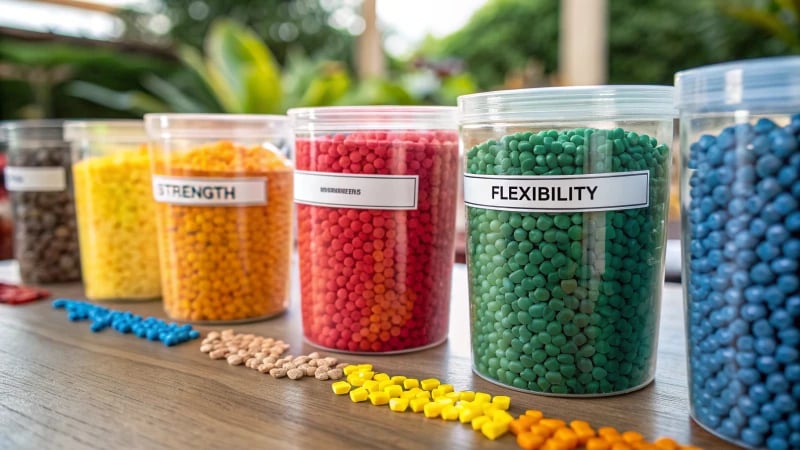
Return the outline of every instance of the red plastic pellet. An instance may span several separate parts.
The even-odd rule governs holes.
[[[49,296],[49,292],[43,289],[28,286],[5,283],[0,283],[0,303],[15,305],[22,304],[45,298]]]
[[[459,175],[457,133],[453,131],[430,131],[426,132],[367,132],[313,137],[296,141],[296,166],[298,170],[323,172],[419,176],[418,209],[401,211],[328,207],[297,204],[298,237],[304,334],[309,341],[323,347],[350,352],[387,352],[408,350],[433,345],[443,341],[447,335],[454,239],[456,189]]]

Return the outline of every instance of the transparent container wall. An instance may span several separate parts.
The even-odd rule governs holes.
[[[5,175],[5,185],[10,194],[14,224],[14,255],[19,264],[21,280],[26,283],[54,283],[76,281],[81,279],[77,230],[73,198],[70,168],[70,146],[62,139],[62,123],[58,121],[6,122],[2,127],[7,148],[7,165]]]
[[[352,203],[311,204],[298,201],[297,208],[303,326],[305,338],[314,345],[337,351],[375,353],[401,352],[425,348],[442,342],[447,338],[452,268],[454,257],[455,206],[459,172],[457,135],[453,110],[446,113],[452,117],[452,129],[430,129],[432,125],[420,124],[420,128],[390,129],[343,126],[332,132],[297,132],[295,147],[297,169],[313,175],[350,177],[348,183],[362,176],[384,176],[360,192],[351,191],[350,197],[364,196],[370,192],[380,192],[376,199],[387,199],[386,205],[352,207]],[[406,189],[417,190],[417,206],[388,209],[390,196]],[[403,183],[390,178],[405,175]]]
[[[65,126],[66,139],[71,142],[73,154],[72,168],[81,258],[83,284],[87,298],[94,300],[146,300],[161,297],[161,284],[156,227],[156,205],[152,194],[151,167],[143,121],[118,121],[113,122],[68,122]]]
[[[467,252],[472,352],[475,372],[487,379],[513,388],[543,394],[570,396],[598,396],[625,393],[645,386],[654,379],[663,275],[673,120],[527,122],[472,124],[461,127],[465,174],[546,177],[598,174],[648,173],[641,183],[646,206],[594,211],[528,212],[498,207],[483,208],[467,205]],[[590,194],[591,182],[574,181],[570,189],[499,190],[497,199],[519,198],[547,203],[557,199],[560,205],[571,204]]]
[[[289,303],[290,269],[292,238],[292,204],[293,172],[291,164],[286,157],[288,129],[283,118],[272,119],[255,116],[145,116],[151,140],[152,173],[154,178],[154,195],[157,201],[157,223],[164,307],[172,319],[200,322],[239,321],[263,319],[285,311]],[[275,120],[275,131],[267,128]]]
[[[0,260],[9,260],[14,258],[13,251],[13,223],[10,200],[8,192],[5,187],[5,168],[7,164],[7,152],[5,144],[0,138]]]
[[[800,104],[775,109],[783,113],[752,113],[744,109],[728,113],[681,114],[681,185],[684,285],[686,303],[688,359],[691,415],[699,424],[721,437],[751,448],[800,448],[800,250],[800,147]]]

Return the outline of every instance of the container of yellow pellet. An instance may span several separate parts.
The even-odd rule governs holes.
[[[142,300],[155,299],[161,296],[158,247],[154,237],[156,233],[156,206],[152,195],[149,154],[147,147],[147,138],[142,120],[121,120],[117,121],[69,121],[64,124],[64,139],[70,143],[72,150],[74,192],[83,281],[87,298],[94,300]]]
[[[292,234],[293,170],[287,156],[289,127],[283,116],[245,115],[147,114],[145,122],[151,145],[153,192],[156,204],[164,305],[168,315],[174,319],[196,322],[247,321],[265,318],[281,313],[288,307]]]

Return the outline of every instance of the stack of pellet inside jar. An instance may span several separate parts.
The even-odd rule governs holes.
[[[480,375],[515,388],[558,395],[599,395],[621,393],[642,387],[653,379],[662,281],[670,156],[667,144],[672,135],[671,93],[669,88],[602,88],[552,89],[498,93],[492,101],[506,108],[492,118],[507,121],[499,127],[479,114],[493,93],[461,97],[462,144],[465,150],[465,196],[468,226],[467,247],[474,370]],[[610,180],[628,172],[637,177],[646,204],[604,204],[598,200],[608,186],[594,184],[587,174]],[[612,106],[615,94],[652,113],[637,120]],[[572,112],[549,107],[546,102],[559,99],[576,109]],[[586,103],[605,93],[609,103],[591,109]],[[539,99],[545,104],[513,104],[516,99]],[[507,125],[509,116],[522,123]],[[568,119],[571,113],[585,115]]]
[[[751,448],[800,449],[800,248],[800,58],[792,57],[736,62],[698,68],[676,74],[677,98],[681,114],[682,184],[681,192],[684,248],[683,270],[686,302],[690,405],[693,418],[702,426],[721,437]]]

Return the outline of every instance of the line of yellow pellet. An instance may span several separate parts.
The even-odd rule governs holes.
[[[701,450],[693,446],[682,446],[670,438],[660,438],[653,442],[647,442],[640,433],[629,431],[621,433],[609,426],[595,430],[586,421],[574,420],[568,424],[564,420],[545,417],[541,411],[529,410],[515,419],[508,411],[510,407],[510,397],[501,395],[493,396],[489,393],[468,391],[456,391],[453,385],[444,383],[434,377],[421,380],[404,376],[391,376],[386,373],[376,373],[371,364],[347,365],[343,370],[346,380],[334,382],[331,388],[336,395],[348,395],[353,403],[368,402],[376,406],[388,405],[390,410],[397,412],[414,411],[427,417],[470,424],[475,431],[480,431],[486,438],[494,440],[510,432],[516,436],[518,445],[527,450]]]

